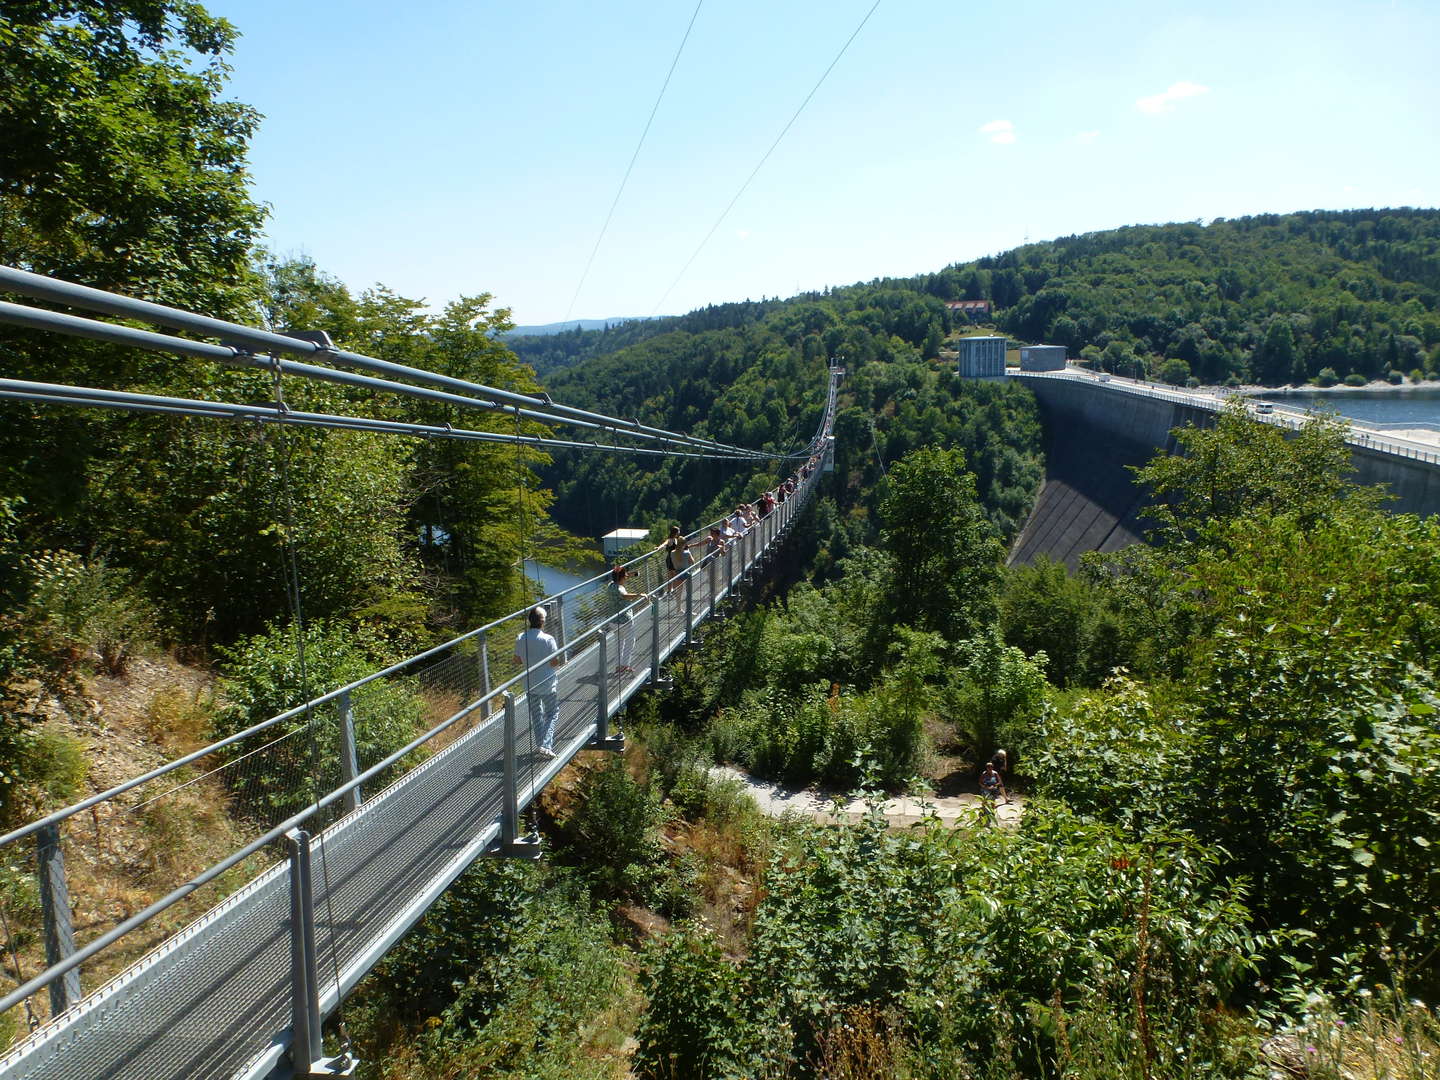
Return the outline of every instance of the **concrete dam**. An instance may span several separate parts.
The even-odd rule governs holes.
[[[1210,394],[1141,385],[1074,372],[1012,374],[1035,392],[1045,430],[1046,476],[1034,509],[1013,545],[1010,564],[1029,564],[1042,554],[1074,568],[1085,551],[1112,551],[1143,540],[1148,499],[1128,467],[1145,464],[1158,450],[1175,451],[1174,427],[1211,425],[1224,401]],[[1427,515],[1440,511],[1440,450],[1354,428],[1349,441],[1357,483],[1385,485],[1394,498],[1386,507],[1394,512]],[[1293,413],[1277,413],[1255,419],[1293,428],[1300,422]]]

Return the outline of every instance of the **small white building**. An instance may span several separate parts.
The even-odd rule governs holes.
[[[1067,362],[1067,351],[1063,345],[1040,345],[1022,346],[1020,350],[1020,371],[1055,371],[1064,370]]]
[[[649,535],[649,531],[645,529],[625,528],[619,528],[601,537],[602,550],[606,558],[613,558],[619,553],[635,545],[646,541]]]
[[[956,343],[958,353],[957,374],[962,377],[973,378],[999,378],[1005,375],[1006,338],[1002,336],[977,336],[960,338]]]

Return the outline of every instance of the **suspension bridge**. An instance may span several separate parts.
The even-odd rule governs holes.
[[[15,988],[0,999],[0,1012],[30,1024],[30,1033],[0,1057],[0,1080],[147,1080],[345,1075],[354,1065],[345,1054],[326,1056],[321,1027],[356,985],[472,862],[483,855],[537,858],[539,842],[525,829],[525,813],[548,783],[582,750],[623,748],[617,717],[634,695],[660,681],[666,660],[697,641],[701,627],[765,573],[831,461],[839,369],[829,369],[821,423],[807,446],[787,454],[768,454],[389,363],[338,349],[322,334],[276,334],[0,267],[0,289],[219,340],[219,344],[0,301],[0,322],[269,371],[275,378],[274,402],[242,405],[0,378],[0,398],[195,417],[643,453],[799,462],[795,491],[744,533],[672,578],[655,550],[627,562],[639,597],[619,617],[593,580],[542,600],[560,646],[560,667],[524,669],[513,655],[529,606],[194,751],[0,837],[0,868],[13,875],[33,866],[44,935],[44,968],[25,978],[8,924],[5,929]],[[295,411],[282,400],[281,376],[306,377],[588,430],[590,442]],[[554,671],[560,708],[553,757],[541,751],[528,718],[529,694]],[[192,854],[165,826],[207,807],[226,819],[225,843]],[[107,895],[104,882],[132,870],[146,860],[155,901],[134,912]],[[374,735],[383,731],[414,733],[398,748]],[[155,838],[144,854],[126,846],[136,834]],[[630,446],[594,441],[600,434],[634,440]]]

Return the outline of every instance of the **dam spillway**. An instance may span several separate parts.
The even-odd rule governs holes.
[[[1144,539],[1147,495],[1135,482],[1131,467],[1145,464],[1159,450],[1176,451],[1173,429],[1189,425],[1211,426],[1225,399],[1212,393],[1162,388],[1077,371],[1011,374],[1035,392],[1045,432],[1046,475],[1035,506],[1010,551],[1010,564],[1030,564],[1043,555],[1074,568],[1085,551],[1114,551]],[[1385,505],[1391,512],[1427,515],[1440,511],[1440,450],[1353,427],[1348,440],[1356,483],[1385,485],[1393,498]],[[1301,421],[1293,413],[1277,413],[1255,419],[1293,428]]]

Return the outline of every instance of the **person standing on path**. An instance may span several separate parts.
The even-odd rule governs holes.
[[[544,632],[546,609],[537,605],[528,612],[528,628],[517,636],[514,659],[524,667],[527,701],[537,753],[549,758],[556,757],[553,744],[558,714],[558,682],[556,671],[564,662],[556,638]]]

